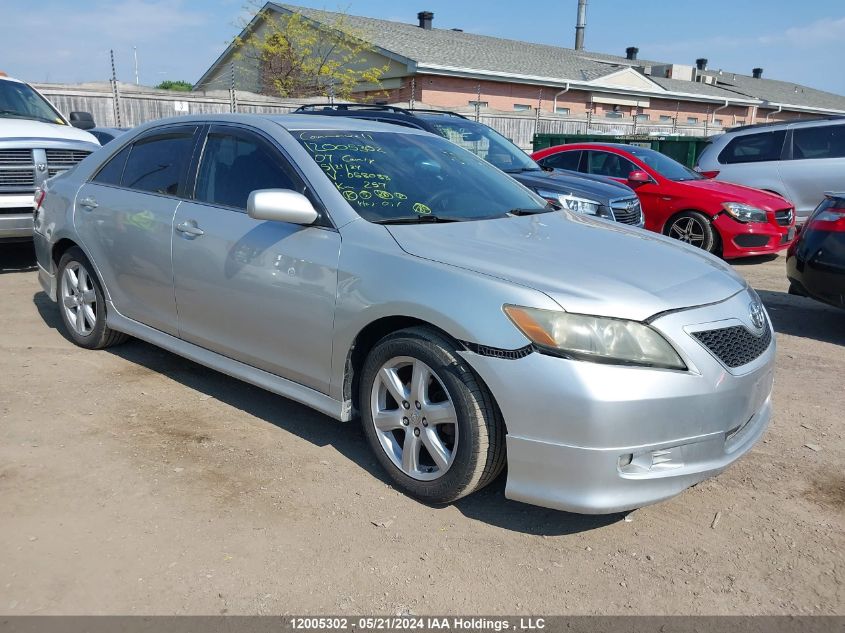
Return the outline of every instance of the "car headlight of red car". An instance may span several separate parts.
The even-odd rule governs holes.
[[[767,222],[768,220],[766,211],[750,205],[738,202],[724,202],[722,206],[725,211],[735,219],[743,223],[756,222]]]

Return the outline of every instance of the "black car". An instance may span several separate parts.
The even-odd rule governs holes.
[[[105,145],[106,144],[122,134],[130,128],[124,127],[95,127],[87,130],[97,138],[101,145]]]
[[[845,308],[845,192],[825,194],[825,199],[810,216],[802,229],[799,237],[790,247],[787,253],[787,276],[790,282],[789,294],[804,295],[841,308]]]
[[[410,110],[397,107],[363,104],[315,104],[298,108],[294,113],[361,118],[421,129],[444,137],[483,158],[544,198],[569,210],[642,227],[644,219],[638,197],[632,189],[613,180],[592,176],[584,177],[545,170],[513,143],[488,126],[448,111],[414,109]]]

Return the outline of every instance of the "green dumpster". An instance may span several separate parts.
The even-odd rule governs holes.
[[[602,142],[619,143],[649,148],[662,153],[691,168],[695,165],[695,161],[708,143],[709,139],[702,137],[672,136],[629,136],[566,134],[535,134],[533,141],[533,147],[534,151],[562,144]]]

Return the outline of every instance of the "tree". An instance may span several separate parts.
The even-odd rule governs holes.
[[[330,96],[349,100],[355,87],[362,83],[375,85],[377,91],[382,75],[388,70],[388,62],[383,66],[373,66],[374,48],[350,26],[345,14],[335,14],[331,22],[319,23],[311,20],[299,13],[280,13],[263,7],[252,14],[258,17],[255,29],[246,29],[235,41],[236,56],[250,60],[259,70],[265,91],[271,91],[282,97]]]
[[[193,85],[189,82],[181,80],[164,80],[154,88],[159,89],[190,92],[193,88]]]

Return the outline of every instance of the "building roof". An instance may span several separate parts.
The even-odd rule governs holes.
[[[681,97],[688,100],[721,101],[772,108],[790,105],[790,109],[845,112],[845,97],[792,83],[725,72],[703,71],[708,75],[716,77],[716,84],[665,78],[648,74],[653,67],[671,65],[671,63],[640,59],[630,60],[621,56],[474,34],[446,28],[424,29],[415,24],[344,14],[291,5],[268,2],[264,7],[282,13],[295,12],[323,25],[337,25],[340,20],[345,29],[371,44],[381,53],[408,65],[409,73],[445,74],[553,86],[575,85],[586,89],[626,91],[624,83],[606,81],[613,75],[632,67],[648,79],[627,87],[630,92],[657,97]],[[197,83],[202,83],[230,52],[231,46]]]

